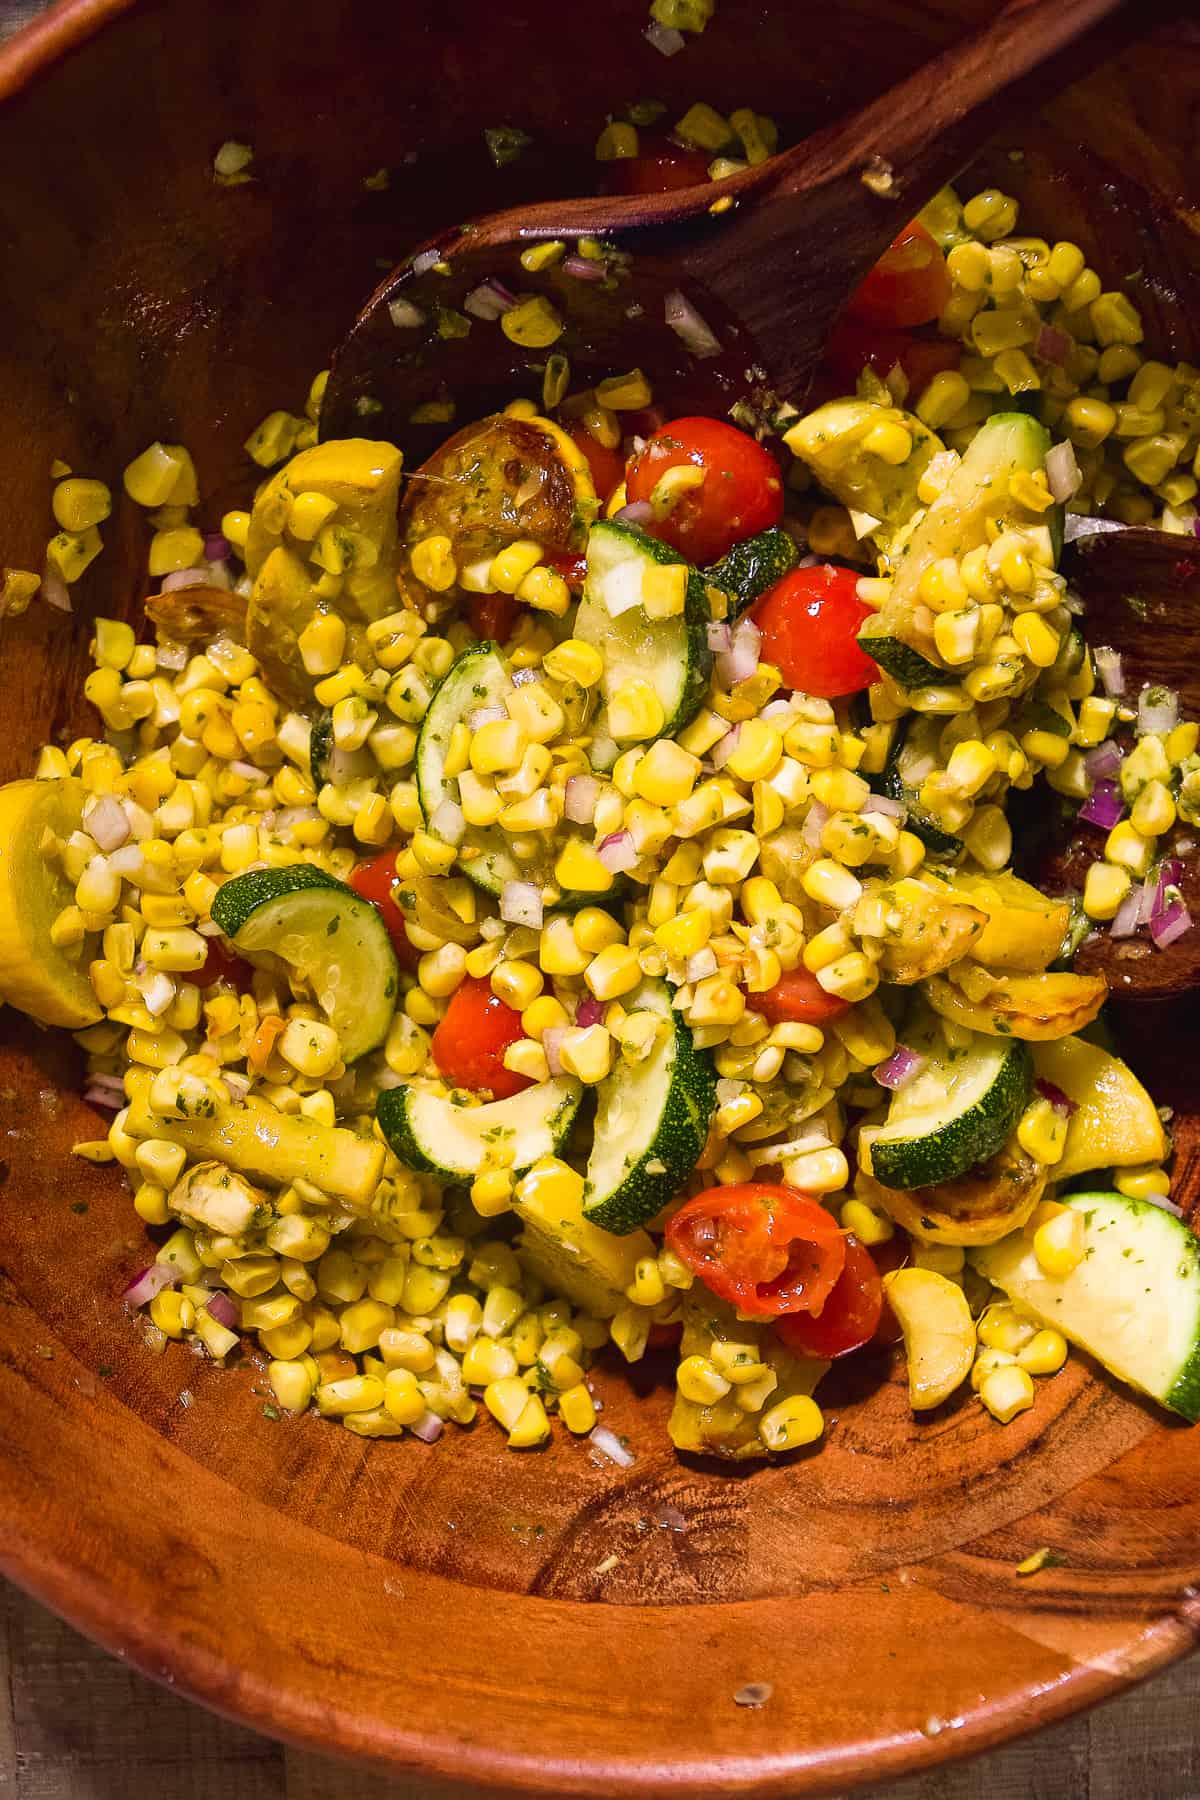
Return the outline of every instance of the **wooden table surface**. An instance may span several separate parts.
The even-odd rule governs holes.
[[[404,1784],[285,1747],[217,1718],[151,1683],[98,1649],[26,1596],[0,1582],[0,1800],[471,1800],[466,1789]],[[1097,1800],[1200,1800],[1200,1658],[1194,1657],[1106,1707],[997,1753],[924,1777],[859,1792],[869,1800]],[[40,10],[39,0],[0,0],[0,39]]]

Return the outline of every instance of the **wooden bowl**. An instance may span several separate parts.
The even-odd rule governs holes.
[[[118,1299],[146,1252],[121,1181],[70,1156],[72,1141],[96,1135],[70,1042],[7,1012],[0,1019],[0,1564],[12,1577],[150,1675],[261,1730],[410,1772],[423,1795],[444,1775],[504,1792],[793,1795],[887,1777],[985,1746],[1114,1693],[1191,1647],[1200,1617],[1200,1436],[1129,1397],[1078,1357],[1003,1431],[968,1396],[915,1424],[896,1371],[859,1365],[828,1384],[829,1432],[820,1453],[745,1473],[680,1460],[664,1438],[669,1370],[599,1371],[606,1421],[629,1437],[638,1462],[622,1472],[560,1435],[543,1455],[511,1456],[487,1424],[439,1444],[363,1443],[314,1419],[270,1418],[261,1368],[219,1374],[177,1346],[151,1358]],[[38,568],[48,530],[51,459],[109,479],[152,437],[188,442],[203,476],[206,525],[250,483],[241,440],[269,407],[294,406],[378,271],[433,225],[521,197],[588,190],[592,142],[607,110],[636,97],[760,106],[792,136],[885,83],[989,8],[990,0],[857,0],[828,32],[826,10],[806,0],[721,0],[709,32],[668,63],[642,40],[646,0],[609,0],[581,25],[545,0],[333,0],[299,9],[290,0],[69,1],[0,54],[0,394],[0,561]],[[1028,197],[1025,229],[1083,240],[1101,271],[1133,281],[1157,349],[1200,360],[1180,299],[1199,292],[1195,163],[1200,31],[1146,9],[1099,47],[1099,65],[991,159],[1002,185]],[[90,614],[138,614],[143,525],[125,507],[67,617],[40,604],[4,628],[0,779],[26,772],[37,744],[78,734]],[[1195,1026],[1169,1012],[1142,1030],[1134,1054],[1179,1112],[1180,1169],[1196,1191]],[[230,136],[255,146],[253,184],[215,186],[213,152]],[[522,124],[536,141],[518,165],[492,169],[481,127]],[[1027,1580],[1013,1568],[1042,1545],[1061,1560]],[[770,1694],[757,1709],[734,1700],[752,1682]],[[388,191],[364,190],[363,176],[392,167]]]

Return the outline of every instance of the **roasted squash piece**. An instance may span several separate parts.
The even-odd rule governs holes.
[[[1038,1045],[1033,1054],[1038,1078],[1059,1088],[1076,1107],[1069,1120],[1063,1157],[1052,1171],[1057,1181],[1094,1169],[1161,1162],[1170,1151],[1167,1136],[1151,1095],[1123,1061],[1095,1045],[1070,1036]]]
[[[1024,1224],[1041,1197],[1050,1171],[1027,1155],[1012,1137],[994,1157],[952,1181],[912,1190],[889,1189],[860,1170],[855,1183],[855,1193],[874,1208],[884,1210],[913,1236],[926,1242],[965,1246],[993,1243]]]
[[[883,904],[885,933],[879,969],[888,981],[902,985],[912,985],[963,959],[973,948],[987,924],[987,913],[947,892],[941,884],[910,877],[880,889],[877,898]]]
[[[1103,976],[1084,976],[1068,972],[1004,975],[970,965],[950,978],[937,976],[927,981],[924,991],[932,1007],[943,1017],[977,1031],[1035,1041],[1064,1038],[1082,1029],[1096,1017],[1108,996],[1107,982]]]
[[[1071,908],[1069,900],[1051,898],[1007,870],[995,874],[956,872],[942,883],[958,898],[986,913],[986,927],[972,946],[971,958],[987,967],[1031,973],[1044,971],[1060,954],[1070,922]]]
[[[216,639],[223,636],[244,645],[247,622],[247,603],[244,597],[228,589],[204,585],[177,589],[148,596],[145,605],[146,616],[154,626],[159,641],[201,650]]]

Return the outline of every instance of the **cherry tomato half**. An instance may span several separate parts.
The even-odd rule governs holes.
[[[707,182],[710,156],[702,151],[690,149],[664,140],[643,148],[637,157],[617,159],[604,166],[604,185],[609,193],[620,195],[650,194],[676,190]]]
[[[488,1089],[497,1099],[510,1097],[530,1085],[530,1078],[506,1069],[502,1059],[507,1047],[525,1035],[519,1013],[496,997],[485,979],[467,977],[456,990],[432,1037],[432,1056],[439,1070],[453,1085],[473,1091]]]
[[[815,974],[802,966],[783,974],[779,982],[769,990],[751,995],[749,1003],[754,1011],[759,1012],[772,1024],[796,1021],[817,1024],[837,1017],[848,1008],[849,1003],[837,996],[826,993]]]
[[[490,641],[503,645],[511,635],[522,606],[514,596],[499,592],[473,595],[469,607],[469,622],[472,630],[481,641]]]
[[[823,1307],[845,1266],[845,1238],[833,1217],[813,1199],[785,1185],[753,1182],[709,1189],[684,1204],[668,1223],[665,1236],[669,1247],[713,1292],[746,1313],[766,1317],[801,1311],[818,1311]]]
[[[581,593],[586,577],[587,567],[586,556],[557,553],[545,553],[544,558],[545,564],[560,575],[573,593]]]
[[[826,564],[793,571],[767,591],[755,605],[751,614],[763,635],[760,659],[779,668],[787,687],[829,700],[862,691],[878,678],[878,667],[857,644],[857,630],[872,611],[857,598],[858,575],[851,570]]]
[[[381,916],[400,966],[410,973],[416,970],[420,954],[408,938],[403,916],[395,898],[397,883],[395,868],[396,850],[385,850],[353,871],[349,883],[355,892],[375,906]]]
[[[824,361],[835,380],[836,392],[843,393],[853,390],[863,369],[868,366],[884,378],[898,362],[910,385],[910,400],[919,396],[935,374],[959,368],[962,348],[957,342],[935,338],[918,338],[904,332],[874,326],[845,316],[835,325],[826,344]]]
[[[901,232],[850,299],[846,310],[852,317],[876,325],[905,329],[927,323],[940,315],[950,295],[952,285],[941,250],[927,230],[915,219]]]
[[[699,566],[714,562],[738,541],[778,523],[783,511],[783,489],[779,469],[771,455],[749,435],[726,423],[702,417],[686,417],[661,426],[629,463],[626,478],[629,503],[648,501],[662,476],[670,469],[690,464],[706,471],[702,485],[684,491],[669,516],[647,529]]]
[[[205,962],[199,969],[182,972],[182,979],[203,989],[223,979],[241,993],[249,992],[253,975],[252,965],[226,948],[219,938],[207,939],[208,946]]]
[[[804,1312],[782,1317],[774,1328],[792,1354],[832,1359],[847,1355],[872,1341],[879,1324],[883,1303],[883,1288],[878,1268],[869,1251],[852,1233],[845,1238],[845,1267],[819,1314]]]
[[[601,444],[581,422],[569,426],[569,435],[582,453],[588,465],[596,495],[603,506],[624,477],[624,462],[618,451]]]

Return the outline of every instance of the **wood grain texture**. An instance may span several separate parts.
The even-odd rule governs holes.
[[[830,1388],[827,1444],[782,1466],[737,1474],[677,1460],[664,1442],[668,1371],[599,1371],[607,1421],[629,1435],[639,1459],[630,1471],[593,1467],[584,1446],[559,1440],[543,1455],[511,1457],[488,1424],[436,1446],[361,1442],[314,1419],[270,1421],[259,1364],[220,1374],[176,1346],[152,1359],[118,1302],[145,1242],[119,1181],[68,1154],[98,1126],[80,1100],[72,1046],[0,1014],[3,1205],[0,1209],[0,1566],[113,1651],[182,1694],[304,1747],[280,1754],[198,1713],[164,1731],[189,1749],[180,1771],[136,1717],[144,1687],[120,1669],[124,1709],[88,1716],[91,1652],[68,1674],[31,1625],[13,1665],[15,1754],[59,1759],[68,1725],[88,1770],[74,1792],[114,1792],[140,1756],[182,1795],[232,1791],[211,1765],[238,1765],[249,1795],[281,1793],[314,1749],[373,1759],[430,1800],[457,1781],[499,1793],[796,1796],[926,1768],[1117,1693],[1194,1643],[1200,1584],[1200,1436],[1167,1423],[1075,1359],[1004,1432],[965,1397],[916,1425],[896,1368],[848,1368]],[[0,110],[0,375],[4,562],[41,566],[52,457],[109,479],[153,436],[188,442],[202,474],[205,528],[251,486],[241,441],[265,410],[298,399],[385,262],[447,218],[590,186],[594,132],[616,96],[658,92],[678,116],[699,92],[725,111],[751,97],[794,138],[888,83],[991,10],[987,0],[855,4],[839,33],[809,31],[795,59],[797,8],[722,0],[716,27],[668,64],[642,43],[643,0],[612,0],[588,59],[551,28],[539,34],[538,79],[529,79],[529,42],[549,0],[522,0],[525,32],[481,0],[333,0],[298,19],[290,0],[153,0],[112,22]],[[1004,184],[1029,197],[1028,225],[1081,240],[1103,269],[1155,272],[1144,293],[1156,348],[1195,356],[1185,294],[1198,260],[1189,195],[1200,29],[1141,11],[1142,38],[1098,70],[994,156]],[[25,771],[34,745],[87,727],[79,695],[92,613],[139,615],[144,525],[123,506],[68,618],[39,607],[5,628],[0,778]],[[480,143],[479,60],[492,92],[517,96],[536,147],[516,170],[492,170]],[[254,143],[256,181],[231,191],[212,184],[212,153],[231,135]],[[1191,1192],[1199,1176],[1196,1119],[1184,1111],[1178,1141]],[[1137,1054],[1187,1065],[1170,1019]],[[1023,1582],[1013,1565],[1044,1543],[1063,1563]],[[759,1712],[732,1703],[747,1680],[774,1684]],[[67,1719],[44,1733],[51,1691],[71,1698]],[[656,1527],[663,1502],[685,1513],[686,1534]],[[385,194],[361,185],[382,164],[397,170]],[[1156,1796],[1162,1766],[1139,1764]]]

